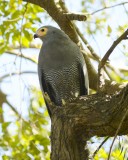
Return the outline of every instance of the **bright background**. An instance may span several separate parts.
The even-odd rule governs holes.
[[[33,39],[33,35],[37,29],[43,25],[52,25],[58,27],[58,26],[44,10],[31,4],[26,4],[20,0],[12,1],[14,0],[6,1],[0,0],[0,77],[0,132],[1,136],[0,141],[0,159],[17,159],[22,156],[23,159],[49,159],[49,151],[50,149],[49,144],[50,120],[47,113],[42,95],[39,85],[37,71],[37,64],[39,49],[42,41]],[[65,0],[65,3],[70,12],[81,12],[87,14],[88,18],[86,22],[75,22],[85,38],[100,58],[104,57],[103,56],[112,44],[128,27],[128,2],[121,0],[101,1],[103,0],[82,0],[78,1],[70,0],[71,1]],[[111,55],[109,60],[112,68],[107,68],[109,78],[118,82],[127,82],[128,78],[128,41],[122,41],[117,47]],[[117,158],[122,159],[127,157],[127,136],[116,139],[112,155],[115,159]],[[106,159],[109,149],[111,143],[111,139],[106,142],[95,158],[96,159]],[[93,153],[100,144],[103,138],[94,137],[89,142],[90,152]],[[92,59],[91,60],[97,71],[98,62]],[[108,8],[93,14],[93,12],[105,7],[110,7]],[[84,43],[85,50],[89,53],[89,51]],[[3,94],[6,98],[6,101],[2,99]],[[119,4],[115,7],[111,7],[117,4]],[[125,5],[120,4],[125,2]]]

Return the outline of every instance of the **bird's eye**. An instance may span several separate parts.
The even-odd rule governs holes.
[[[40,30],[43,32],[46,30],[43,28]]]

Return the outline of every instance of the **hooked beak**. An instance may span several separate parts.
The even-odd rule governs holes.
[[[34,39],[39,37],[38,36],[37,34],[34,34]]]

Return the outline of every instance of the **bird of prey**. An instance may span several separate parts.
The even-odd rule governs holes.
[[[34,38],[39,38],[41,39],[43,43],[39,54],[38,63],[38,72],[39,80],[42,92],[47,92],[51,100],[55,105],[60,106],[62,105],[62,100],[66,101],[70,99],[72,97],[86,95],[88,94],[89,87],[88,76],[86,65],[82,54],[79,48],[63,31],[52,26],[44,26],[40,28],[39,28],[35,34],[34,33]]]

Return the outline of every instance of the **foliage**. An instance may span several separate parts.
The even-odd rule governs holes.
[[[18,118],[13,122],[5,122],[1,123],[1,127],[2,131],[1,130],[0,144],[3,154],[3,159],[19,159],[19,157],[22,157],[22,159],[33,159],[31,158],[38,159],[44,159],[48,160],[49,158],[49,149],[48,147],[50,143],[49,140],[49,130],[47,114],[46,110],[43,106],[44,106],[44,101],[40,92],[35,89],[32,91],[33,95],[30,100],[29,112],[28,119],[26,120],[20,117]],[[10,131],[10,126],[11,128],[15,128],[15,131],[11,132]]]
[[[44,101],[42,95],[37,86],[36,87],[30,86],[29,90],[30,96],[27,101],[29,102],[27,109],[28,113],[26,117],[21,115],[19,111],[16,111],[16,105],[11,106],[7,96],[3,91],[1,85],[0,88],[0,136],[0,157],[5,160],[12,159],[18,160],[22,158],[26,160],[33,159],[44,159],[49,160],[50,154],[49,128],[50,130],[48,114],[44,106]],[[43,9],[35,5],[28,3],[26,3],[21,0],[0,0],[0,59],[4,56],[10,60],[11,56],[6,54],[7,51],[12,51],[12,55],[16,56],[16,51],[19,51],[21,56],[25,58],[22,53],[22,49],[25,48],[26,53],[28,48],[30,48],[33,41],[33,34],[36,30],[42,23],[42,19],[49,23],[48,18],[44,17],[45,13]],[[120,3],[120,0],[112,0],[111,2],[100,0],[99,1],[93,0],[82,0],[79,2],[80,6],[80,11],[87,14],[88,18],[87,22],[85,22],[79,25],[85,38],[87,38],[89,43],[99,56],[104,55],[106,50],[106,43],[102,41],[108,40],[112,42],[119,35],[125,30],[128,26],[125,20],[123,21],[119,16],[120,23],[115,20],[110,20],[113,14],[113,10],[116,11],[116,8],[104,9],[99,12],[95,13],[93,12],[99,9],[119,3]],[[118,82],[127,82],[128,78],[128,72],[124,69],[123,71],[117,68],[112,66],[107,66],[107,75],[109,78]],[[127,158],[126,151],[127,150],[126,143],[128,141],[124,141],[123,146],[115,145],[114,149],[112,153],[112,159],[116,159],[123,160],[124,157]],[[0,71],[0,84],[6,84],[7,82],[11,85],[10,79],[9,75],[13,72],[6,72],[6,64],[11,62],[9,61],[8,62],[0,64],[0,68],[5,68],[4,70]],[[125,41],[119,48],[117,52],[120,57],[124,57],[125,59],[124,63],[128,64],[127,57],[127,47]],[[103,159],[107,159],[108,153],[103,146],[95,157],[95,160]],[[128,16],[128,12],[124,5],[122,6],[117,6],[120,15]],[[13,120],[8,120],[9,117],[7,117],[8,113],[4,109],[4,104],[8,105],[10,116],[13,111]],[[29,71],[28,68],[32,64],[27,63],[25,71]],[[22,67],[18,67],[18,72],[23,72]],[[15,77],[18,79],[20,75],[21,81],[22,79],[21,74]],[[22,85],[26,85],[27,84],[23,80]],[[98,62],[93,59],[94,65]],[[16,57],[14,61],[14,58],[12,63],[16,63]],[[29,60],[32,60],[31,56],[29,54]],[[14,67],[17,73],[17,67],[12,66]],[[20,66],[24,65],[20,61]],[[5,91],[9,90],[6,86]],[[4,95],[5,99],[1,96]],[[11,97],[13,102],[14,98]],[[4,77],[6,74],[6,80]],[[30,74],[26,75],[29,77]]]
[[[1,4],[0,8],[1,10],[0,16],[3,18],[1,18],[0,27],[0,53],[2,53],[8,49],[12,49],[8,46],[10,45],[14,45],[13,46],[19,45],[23,47],[29,47],[29,45],[33,38],[32,33],[36,31],[36,28],[35,23],[36,25],[40,23],[41,23],[41,18],[38,17],[39,14],[43,12],[43,8],[42,10],[40,7],[32,5],[33,4],[23,2],[20,0],[15,0],[17,1],[11,0],[9,1],[4,1],[0,2]]]

